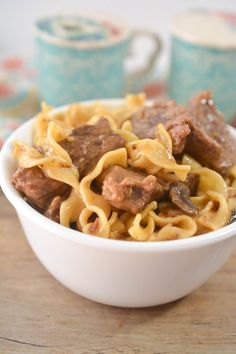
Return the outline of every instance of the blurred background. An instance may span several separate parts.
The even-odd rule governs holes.
[[[36,19],[46,15],[56,15],[88,13],[98,14],[110,14],[125,21],[131,29],[141,28],[151,30],[161,38],[162,44],[162,49],[152,71],[146,77],[133,86],[134,91],[145,91],[151,97],[166,97],[166,81],[169,74],[171,42],[170,31],[171,24],[175,15],[190,9],[208,9],[212,11],[225,11],[231,13],[236,13],[236,0],[167,0],[163,1],[155,0],[138,1],[134,0],[42,0],[38,1],[22,0],[0,0],[0,146],[8,134],[39,108],[36,77],[37,73],[35,58],[34,26]],[[132,72],[143,67],[152,49],[152,43],[145,38],[135,41],[132,58],[126,61],[127,72]]]
[[[27,58],[32,58],[34,46],[33,36],[33,32],[35,20],[40,17],[46,15],[81,12],[103,13],[110,14],[125,20],[132,28],[142,27],[151,29],[160,35],[163,40],[164,45],[160,60],[161,67],[165,68],[168,64],[168,60],[170,48],[170,27],[173,16],[186,10],[198,8],[231,11],[236,12],[236,0],[146,0],[144,1],[130,0],[42,0],[38,1],[24,0],[0,0],[0,57],[13,56],[17,55]],[[137,65],[142,63],[142,56],[137,61]],[[145,50],[142,55],[145,56]]]

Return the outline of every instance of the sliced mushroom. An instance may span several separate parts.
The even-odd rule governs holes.
[[[231,217],[229,223],[230,224],[236,222],[236,209],[233,209],[231,212]]]
[[[172,203],[187,214],[193,216],[197,214],[198,212],[198,208],[194,205],[190,199],[190,191],[187,185],[181,182],[172,182],[170,186],[169,192],[169,196]]]
[[[191,173],[189,173],[186,180],[184,182],[187,186],[188,187],[190,192],[190,196],[192,196],[196,195],[197,190],[198,188],[199,182],[200,180],[199,175]]]

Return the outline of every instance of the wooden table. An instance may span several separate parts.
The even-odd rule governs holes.
[[[66,289],[53,278],[38,261],[27,243],[20,225],[13,209],[1,194],[0,199],[0,354],[42,353],[47,354],[93,354],[97,353],[106,354],[126,353],[186,354],[211,354],[236,354],[236,253],[234,253],[224,267],[203,286],[188,297],[167,305],[145,309],[125,309],[105,306],[92,302],[77,295]]]

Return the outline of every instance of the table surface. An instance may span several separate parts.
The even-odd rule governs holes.
[[[125,309],[105,306],[88,300],[73,293],[65,288],[53,278],[38,261],[27,243],[14,210],[4,197],[0,194],[0,354],[38,353],[49,354],[93,354],[97,353],[104,354],[126,353],[131,354],[149,353],[164,354],[184,353],[197,354],[201,353],[208,354],[236,354],[236,254],[235,252],[221,270],[199,289],[190,295],[176,302],[161,306],[143,309]]]

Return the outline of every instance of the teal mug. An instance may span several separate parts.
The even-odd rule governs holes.
[[[36,41],[37,55],[36,60],[38,71],[38,85],[41,98],[50,104],[57,106],[77,101],[93,99],[120,97],[131,88],[134,80],[139,80],[150,73],[160,52],[161,44],[159,37],[150,31],[140,30],[133,32],[119,21],[113,20],[98,16],[57,16],[45,18],[38,20],[36,24]],[[129,54],[132,43],[138,36],[147,36],[154,42],[153,51],[147,59],[146,65],[143,69],[128,76],[125,69],[124,63]]]
[[[193,95],[202,90],[209,89],[213,91],[214,97],[218,107],[222,110],[228,123],[236,114],[236,15],[219,12],[212,12],[204,10],[192,10],[175,17],[172,27],[172,44],[170,72],[168,86],[169,96],[180,103],[184,103]]]

